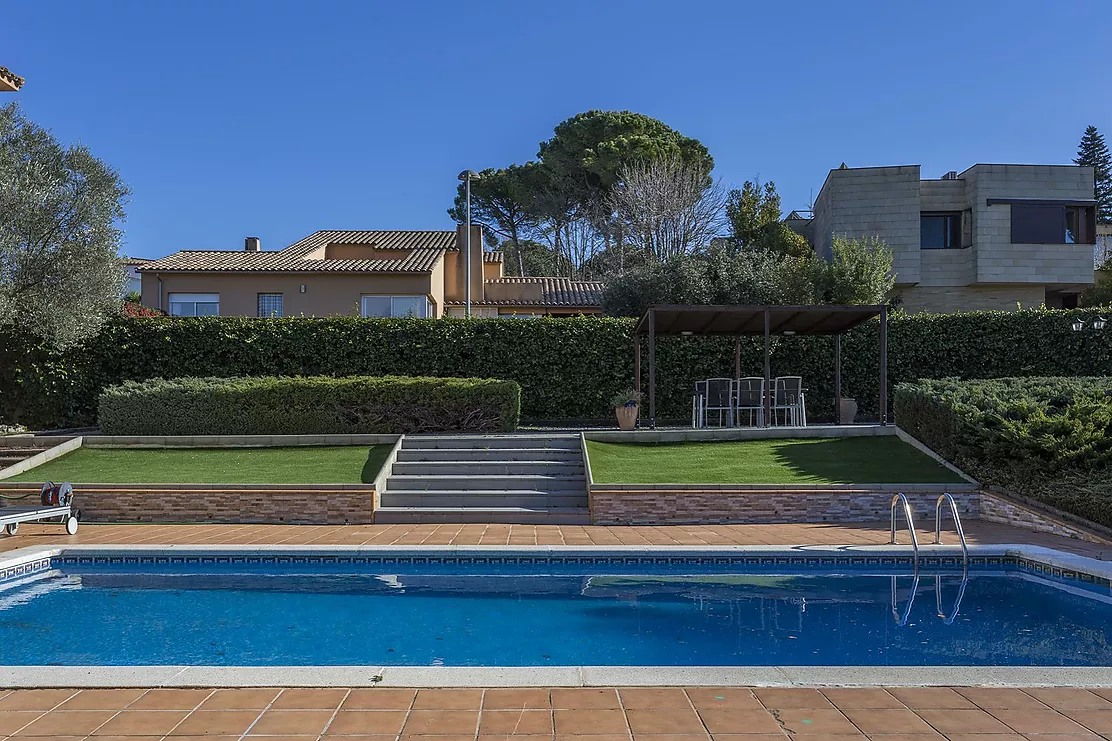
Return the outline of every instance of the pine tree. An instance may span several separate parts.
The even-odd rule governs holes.
[[[1112,223],[1112,157],[1103,137],[1094,126],[1088,126],[1081,140],[1074,163],[1080,165],[1093,166],[1095,174],[1095,198],[1097,202],[1097,220],[1101,223]]]

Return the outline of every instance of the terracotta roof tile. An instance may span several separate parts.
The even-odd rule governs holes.
[[[501,251],[485,251],[483,255],[485,263],[502,263],[504,260],[504,253]]]
[[[429,273],[445,251],[455,248],[456,231],[350,231],[326,230],[317,232],[280,251],[212,250],[182,251],[143,265],[139,270],[154,272],[287,272],[362,273]],[[329,245],[368,245],[382,251],[397,250],[407,252],[396,259],[306,259],[309,254]]]
[[[541,284],[541,297],[539,301],[527,299],[473,301],[471,305],[502,306],[530,306],[575,307],[587,308],[600,306],[604,284],[596,281],[583,281],[554,277],[505,277],[487,281],[486,285],[497,284]],[[446,305],[457,306],[465,304],[461,301],[445,301]]]
[[[0,81],[6,82],[8,86],[14,90],[19,90],[25,82],[24,78],[17,75],[4,67],[0,66]]]

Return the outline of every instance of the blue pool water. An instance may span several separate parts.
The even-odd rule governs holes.
[[[1112,602],[1107,591],[1060,584],[1010,570],[971,571],[955,616],[962,572],[921,575],[909,610],[912,576],[897,575],[895,607],[892,598],[892,574],[839,574],[800,570],[793,573],[674,573],[674,569],[641,568],[639,573],[607,573],[604,568],[579,570],[584,573],[451,573],[451,569],[367,572],[356,569],[303,573],[281,568],[245,570],[163,567],[61,566],[35,579],[0,589],[0,665],[413,665],[417,666],[702,665],[1005,665],[1112,666]]]

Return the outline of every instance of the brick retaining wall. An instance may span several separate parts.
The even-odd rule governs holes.
[[[889,517],[891,497],[898,490],[835,488],[826,489],[726,488],[710,489],[688,488],[618,489],[595,485],[590,492],[591,524],[682,524],[845,523],[883,520]],[[955,491],[956,487],[940,486],[935,489],[920,488],[916,491],[905,490],[917,522],[933,519],[936,498],[945,491],[954,491],[961,516],[970,519],[978,519],[980,498],[975,494]]]
[[[373,523],[374,487],[315,484],[311,489],[299,486],[256,486],[150,485],[134,484],[124,485],[84,484],[75,487],[74,506],[81,510],[82,520],[95,523],[207,523],[335,525]],[[6,493],[23,493],[29,488],[12,486],[0,490]]]

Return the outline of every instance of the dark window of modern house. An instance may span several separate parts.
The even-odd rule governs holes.
[[[1056,205],[1050,204],[1022,204],[1012,203],[1011,208],[1011,242],[1022,244],[1095,244],[1095,208],[1088,206]]]
[[[281,318],[283,315],[283,294],[271,294],[259,293],[258,297],[257,316],[265,318]]]
[[[959,248],[962,244],[962,220],[960,212],[922,212],[921,217],[921,249],[942,249]]]

